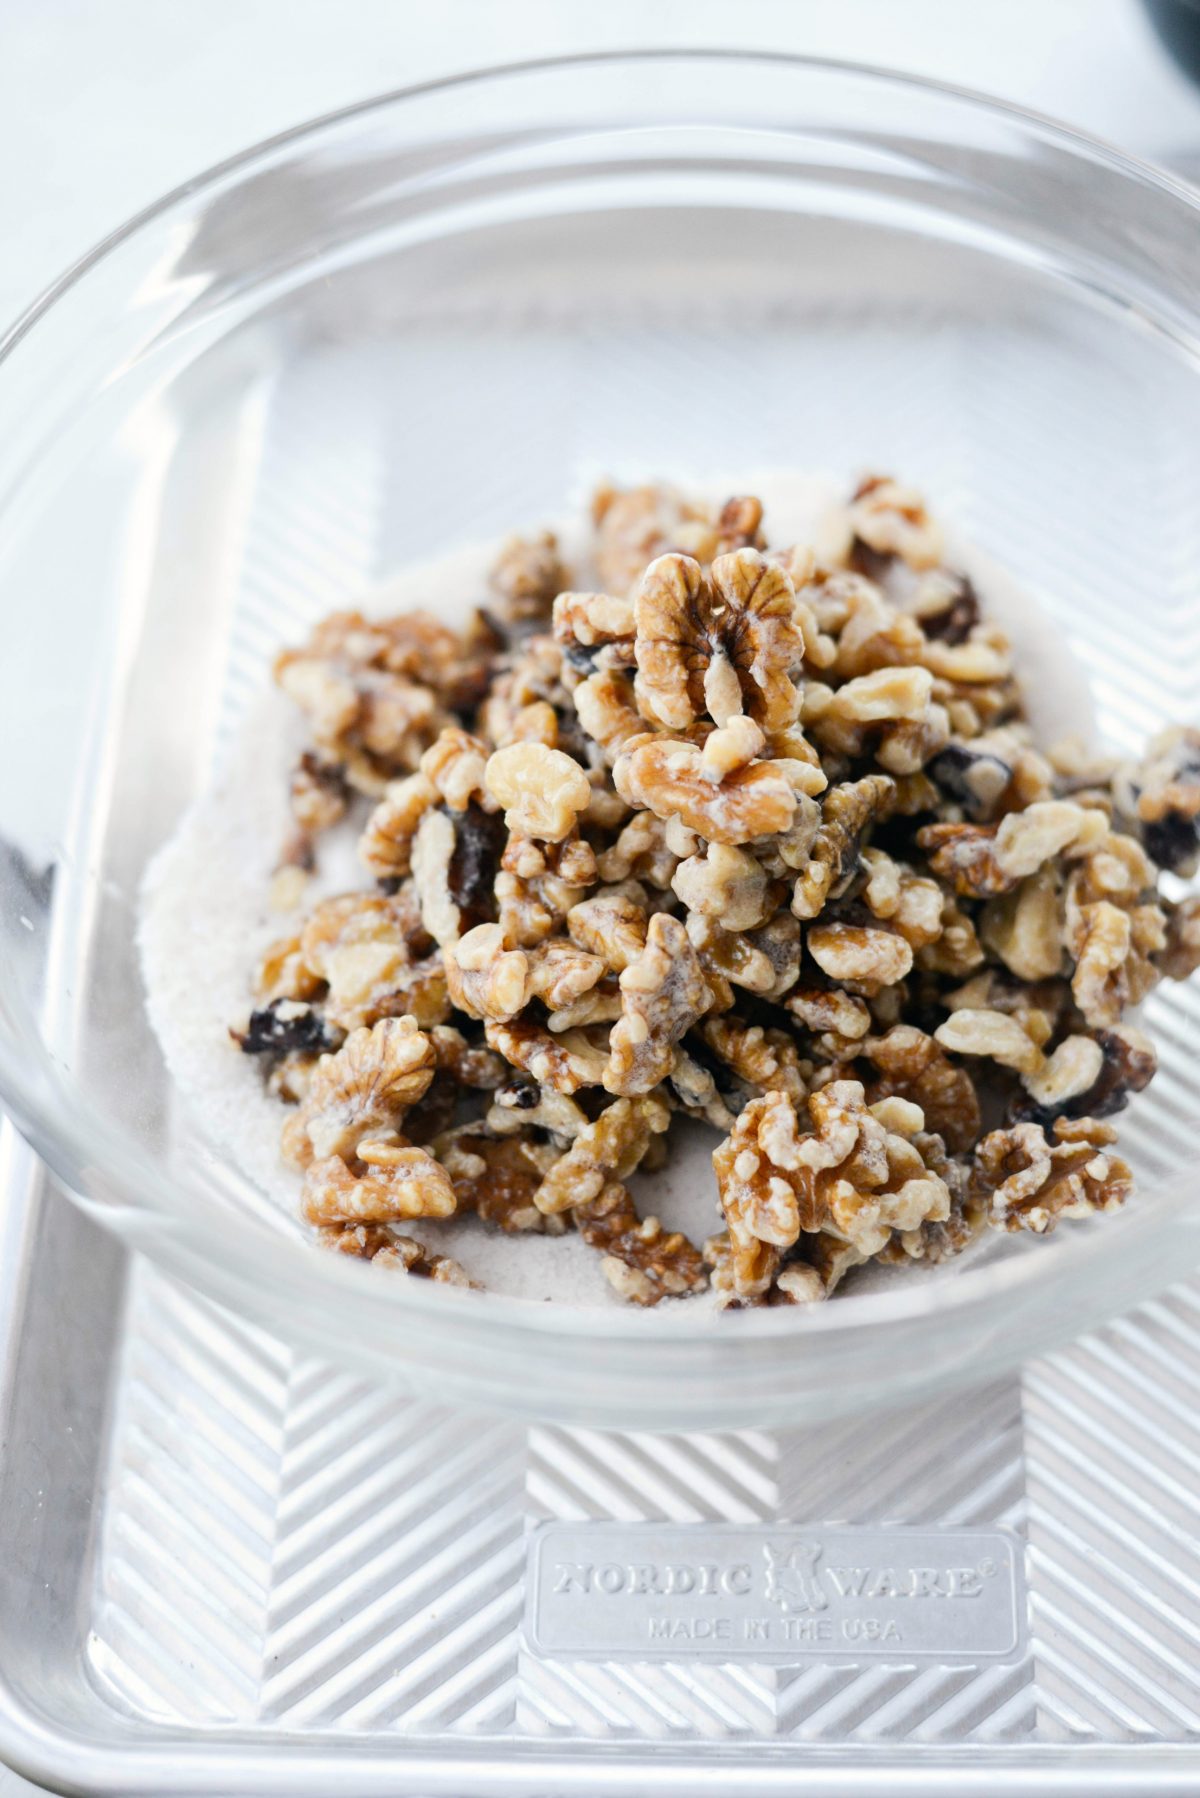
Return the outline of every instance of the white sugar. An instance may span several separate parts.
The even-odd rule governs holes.
[[[249,1011],[251,973],[264,947],[293,928],[295,915],[273,912],[268,906],[269,880],[288,826],[287,779],[305,742],[304,722],[274,688],[260,695],[235,740],[221,776],[192,808],[147,872],[139,930],[149,1012],[186,1122],[251,1180],[275,1209],[282,1228],[297,1230],[298,1178],[281,1163],[278,1144],[285,1109],[265,1092],[257,1061],[238,1052],[227,1031]],[[514,1297],[582,1306],[619,1305],[599,1270],[599,1258],[573,1231],[559,1238],[503,1235],[468,1218],[413,1226],[429,1246],[453,1255],[491,1290]],[[956,541],[950,558],[972,576],[988,615],[1010,631],[1031,695],[1034,724],[1045,737],[1090,729],[1086,687],[1046,617],[1015,583],[975,551]],[[686,1123],[672,1127],[672,1155],[665,1170],[632,1182],[640,1208],[699,1240],[719,1227],[709,1130]],[[480,598],[496,545],[473,547],[406,574],[356,603],[375,614],[421,606],[451,623]],[[769,474],[703,484],[714,495],[751,491],[763,496],[772,542],[801,538],[834,493],[830,484],[792,475]],[[320,869],[303,894],[306,909],[321,896],[368,884],[354,851],[362,813],[320,840]],[[708,1295],[659,1307],[660,1312],[689,1316],[714,1309]],[[581,541],[582,525],[560,531],[569,557]]]

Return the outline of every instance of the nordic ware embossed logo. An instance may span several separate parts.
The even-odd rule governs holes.
[[[764,1542],[763,1551],[767,1565],[766,1599],[779,1604],[785,1613],[821,1612],[827,1608],[828,1598],[816,1572],[816,1565],[823,1551],[822,1543],[802,1543],[786,1549]]]
[[[546,1524],[532,1538],[526,1636],[535,1653],[580,1658],[693,1658],[858,1661],[864,1658],[971,1663],[1015,1658],[1023,1651],[1024,1609],[1019,1542],[1005,1531],[852,1526],[822,1529],[705,1525]]]

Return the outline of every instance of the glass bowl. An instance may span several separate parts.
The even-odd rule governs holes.
[[[560,512],[590,472],[687,474],[759,466],[899,471],[1029,586],[1089,679],[1099,731],[1114,749],[1132,750],[1165,719],[1200,716],[1200,508],[1193,471],[1200,384],[1200,234],[1195,196],[1165,176],[1020,110],[880,72],[779,57],[673,53],[588,58],[488,72],[371,102],[271,141],[190,184],[131,223],[69,273],[8,335],[0,364],[0,573],[6,603],[0,703],[21,729],[14,765],[38,771],[36,816],[10,779],[2,830],[31,866],[53,865],[53,903],[43,916],[13,855],[3,872],[0,1085],[13,1117],[81,1205],[125,1242],[257,1323],[439,1401],[602,1426],[685,1429],[794,1424],[989,1376],[1149,1294],[1200,1259],[1192,1173],[1200,1097],[1196,992],[1164,987],[1145,1008],[1163,1069],[1122,1122],[1141,1193],[1125,1212],[1036,1241],[999,1239],[975,1262],[812,1309],[726,1315],[719,1323],[609,1308],[577,1311],[384,1278],[311,1248],[184,1118],[146,1018],[135,943],[138,885],[147,863],[204,784],[273,650],[316,616],[402,564]]]

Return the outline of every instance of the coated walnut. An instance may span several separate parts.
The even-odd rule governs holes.
[[[964,1190],[958,1193],[952,1188],[950,1213],[946,1219],[938,1222],[925,1221],[914,1231],[895,1233],[876,1258],[882,1264],[903,1267],[915,1262],[927,1265],[938,1265],[962,1253],[977,1240],[987,1221],[984,1203]],[[957,1163],[937,1163],[937,1170],[945,1179],[948,1174],[963,1181],[967,1170]],[[932,1155],[926,1151],[926,1159],[935,1165]]]
[[[320,996],[324,989],[324,980],[304,959],[301,934],[297,934],[273,941],[262,954],[254,977],[253,988],[256,997],[269,1005],[278,1000],[310,1001]]]
[[[847,1042],[863,1038],[871,1028],[871,1014],[863,998],[849,993],[840,988],[805,985],[795,987],[788,993],[785,1003],[788,1010],[815,1036],[833,1036]]]
[[[525,951],[509,948],[500,924],[490,923],[474,927],[444,951],[447,982],[453,1004],[469,1016],[479,1019],[505,1021],[516,1017],[525,1006],[528,995],[529,961]]]
[[[622,894],[610,891],[602,891],[574,905],[566,916],[567,928],[572,940],[589,952],[603,957],[608,968],[615,974],[620,974],[641,955],[646,943],[648,922],[644,909]]]
[[[444,1217],[454,1214],[456,1204],[453,1187],[442,1165],[424,1149],[383,1140],[359,1142],[353,1166],[338,1153],[314,1160],[305,1170],[301,1205],[307,1222],[320,1226],[347,1224],[400,1222],[422,1217]]]
[[[667,1103],[657,1095],[615,1098],[580,1134],[548,1172],[534,1199],[539,1209],[550,1216],[597,1199],[609,1182],[626,1180],[644,1159],[654,1137],[667,1131],[671,1115]]]
[[[490,684],[474,717],[476,731],[489,743],[497,746],[513,742],[516,721],[531,705],[549,705],[556,715],[556,735],[569,728],[573,712],[562,648],[549,634],[543,633],[521,638],[505,655],[492,659]]]
[[[1057,868],[1048,865],[1026,879],[1010,894],[991,901],[984,907],[981,924],[984,944],[1018,977],[1029,982],[1052,977],[1062,971],[1064,925],[1061,877]]]
[[[928,973],[959,980],[977,970],[985,959],[985,952],[980,943],[974,921],[953,894],[943,892],[939,935],[935,940],[918,951],[916,961],[919,968]]]
[[[857,487],[848,508],[848,523],[854,538],[882,557],[897,557],[914,570],[930,569],[940,564],[943,548],[942,533],[929,515],[919,492],[888,477],[872,475],[864,478]]]
[[[397,670],[396,662],[405,663],[388,623],[370,624],[358,613],[336,614],[319,625],[305,648],[283,652],[275,662],[275,678],[284,692],[306,714],[320,759],[339,768],[350,786],[370,794],[380,794],[389,778],[412,769],[448,718],[435,687]],[[434,634],[442,629],[429,619]]]
[[[864,848],[859,855],[867,876],[862,892],[863,901],[875,917],[886,922],[915,951],[925,948],[942,935],[944,894],[936,882],[919,876],[878,848]]]
[[[506,1234],[547,1233],[557,1227],[539,1211],[533,1199],[547,1171],[557,1159],[559,1150],[534,1140],[529,1133],[494,1136],[489,1126],[469,1125],[438,1138],[433,1146],[452,1184],[458,1213],[471,1213]]]
[[[669,889],[680,859],[668,844],[668,822],[647,811],[638,811],[623,825],[611,846],[598,857],[598,866],[601,879],[608,884],[619,884],[633,878],[661,890]]]
[[[527,990],[529,997],[540,1000],[549,1011],[569,1005],[594,989],[605,972],[606,964],[603,958],[589,953],[567,938],[553,938],[528,951]]]
[[[1108,1152],[1116,1134],[1110,1125],[1087,1118],[1072,1120],[1058,1118],[1049,1137],[1040,1125],[1028,1121],[989,1134],[979,1143],[972,1167],[971,1194],[987,1206],[987,1222],[995,1228],[1046,1233],[1062,1218],[1075,1218],[1120,1207],[1133,1186],[1127,1163]]]
[[[845,681],[883,668],[919,663],[926,641],[918,624],[892,604],[871,581],[846,574],[841,576],[838,591],[843,603],[844,616],[840,622],[831,666],[834,675]]]
[[[606,668],[588,676],[573,689],[572,698],[582,730],[596,744],[606,763],[615,761],[626,742],[644,732],[644,721],[635,706],[632,682],[622,673]]]
[[[809,953],[823,972],[835,981],[850,981],[869,991],[901,981],[911,968],[913,959],[911,946],[898,933],[883,929],[841,923],[821,924],[810,925],[805,938]]]
[[[602,1254],[601,1268],[613,1289],[628,1301],[644,1307],[653,1306],[666,1297],[680,1296],[707,1286],[707,1275],[700,1253],[682,1232],[665,1232],[659,1220],[652,1216],[641,1219],[626,1188],[618,1180],[606,1184],[597,1198],[574,1207],[571,1216],[585,1242]]]
[[[1200,966],[1200,897],[1188,897],[1176,903],[1165,902],[1165,944],[1155,957],[1155,965],[1166,977],[1178,980],[1188,979]]]
[[[725,1133],[731,1129],[736,1114],[719,1088],[712,1070],[681,1045],[676,1050],[667,1086],[672,1097],[686,1113]]]
[[[714,997],[714,1008],[726,1010],[733,1001],[731,986],[738,986],[765,998],[781,998],[798,979],[801,962],[801,934],[799,924],[786,913],[777,914],[768,924],[748,932],[731,932],[695,911],[688,916],[686,928]]]
[[[549,842],[559,842],[572,832],[579,814],[588,807],[591,789],[584,770],[569,755],[535,742],[519,742],[494,751],[486,766],[487,791],[504,810],[508,830]]]
[[[1022,812],[1010,813],[996,825],[936,824],[923,827],[917,834],[918,844],[927,852],[932,871],[951,882],[959,895],[987,898],[1012,891],[1021,880],[1035,873],[1055,856],[1069,851],[1075,854],[1088,852],[1104,838],[1107,826],[1104,816],[1070,801],[1050,800],[1035,803]]]
[[[920,660],[936,677],[955,684],[971,687],[978,685],[999,686],[1010,680],[1012,673],[1011,645],[1003,631],[992,625],[978,623],[957,643],[936,640],[925,642]]]
[[[913,666],[886,667],[851,679],[837,689],[814,681],[805,690],[801,715],[805,728],[824,753],[856,761],[871,752],[880,766],[897,775],[915,773],[941,751],[949,740],[951,721],[945,708],[933,700],[933,678],[926,669]]]
[[[693,855],[680,862],[672,879],[672,888],[687,909],[715,919],[725,929],[731,931],[750,929],[767,921],[777,909],[780,891],[757,858],[746,850],[710,843],[702,855]]]
[[[1065,886],[1064,935],[1066,949],[1075,964],[1071,980],[1073,995],[1088,1024],[1096,1028],[1115,1026],[1126,1007],[1138,1003],[1155,986],[1160,974],[1154,960],[1167,946],[1166,916],[1155,895],[1153,868],[1141,846],[1129,836],[1109,830],[1101,814],[1094,813],[1104,827],[1099,843],[1068,874]]]
[[[820,1302],[831,1296],[845,1274],[866,1260],[858,1250],[825,1231],[803,1236],[778,1264],[777,1270],[767,1286],[754,1293],[737,1290],[735,1279],[737,1259],[728,1231],[708,1238],[703,1246],[704,1258],[710,1269],[710,1282],[720,1308],[734,1310],[797,1305]]]
[[[785,728],[797,718],[799,707],[798,675],[804,661],[805,641],[795,622],[795,593],[787,573],[752,549],[717,557],[707,574],[697,561],[683,555],[663,555],[648,566],[634,599],[637,708],[655,726],[679,732],[707,714],[721,727],[744,710],[767,731]]]
[[[527,838],[510,837],[493,885],[498,919],[506,941],[521,947],[531,948],[561,930],[569,913],[597,879],[596,855],[589,845],[572,836],[559,844],[537,843]]]
[[[797,918],[815,919],[829,899],[839,897],[858,871],[862,839],[869,826],[888,817],[895,794],[895,784],[887,775],[869,775],[860,780],[833,785],[820,801],[821,821],[812,844],[811,859],[796,881],[791,908]]]
[[[403,876],[411,870],[414,839],[422,819],[437,798],[436,788],[422,773],[418,772],[390,783],[368,819],[359,840],[358,851],[364,866],[379,879],[384,880]]]
[[[634,647],[635,626],[632,602],[628,599],[601,593],[561,592],[553,603],[553,629],[555,638],[562,646],[565,658],[572,668],[584,674],[607,668],[631,668],[635,666]]]
[[[936,1029],[935,1038],[942,1047],[956,1053],[988,1058],[1020,1073],[1032,1075],[1041,1069],[1045,1060],[1040,1046],[1016,1017],[994,1010],[962,1008],[956,1010]]]
[[[694,1022],[710,1007],[713,995],[704,978],[700,961],[682,922],[666,913],[657,913],[649,922],[645,947],[619,976],[623,1013],[611,1030],[609,1061],[602,1080],[608,1091],[622,1095],[646,1094],[670,1073],[674,1058],[674,1048]]]
[[[925,1127],[920,1108],[893,1096],[868,1109],[861,1083],[838,1079],[810,1095],[806,1103],[808,1129],[784,1093],[772,1092],[751,1102],[740,1115],[729,1138],[713,1153],[720,1197],[732,1244],[732,1280],[735,1291],[752,1296],[767,1291],[779,1268],[781,1252],[793,1245],[801,1233],[831,1230],[866,1256],[879,1252],[894,1230],[907,1231],[950,1216],[950,1194],[944,1181],[929,1168],[911,1139]]]
[[[312,1075],[303,1105],[284,1127],[284,1156],[296,1166],[305,1167],[314,1159],[351,1156],[364,1138],[398,1127],[407,1109],[423,1096],[433,1079],[435,1060],[433,1045],[411,1018],[389,1018],[351,1032],[339,1051],[321,1057]]]
[[[322,1009],[328,1022],[343,1030],[353,1030],[414,1008],[421,1012],[421,1022],[440,1022],[446,1014],[447,998],[440,963],[417,960],[413,949],[429,945],[407,896],[357,892],[328,899],[314,908],[299,937],[300,955],[307,970],[326,985]]]
[[[721,537],[710,507],[665,484],[650,484],[630,489],[601,488],[593,498],[592,509],[596,532],[595,561],[606,590],[626,594],[651,562],[665,551],[677,551],[707,562],[718,552]]]
[[[502,602],[506,617],[515,624],[530,624],[547,618],[556,595],[569,585],[569,572],[561,559],[557,539],[551,531],[542,531],[530,539],[514,535],[507,539],[489,573],[489,585]]]
[[[938,1039],[909,1024],[897,1024],[880,1036],[867,1039],[860,1049],[877,1075],[868,1085],[872,1101],[896,1095],[920,1106],[927,1129],[942,1139],[953,1155],[968,1153],[980,1133],[981,1113],[975,1086],[968,1072],[951,1061]]]
[[[428,1248],[416,1239],[385,1224],[360,1223],[321,1229],[319,1239],[326,1248],[369,1262],[375,1266],[442,1283],[481,1291],[479,1283],[471,1280],[457,1261]]]
[[[510,1021],[488,1022],[485,1026],[487,1041],[513,1067],[529,1073],[535,1082],[570,1095],[584,1087],[601,1085],[609,1064],[608,1041],[597,1041],[589,1028],[553,1031],[530,1019],[516,1018]],[[602,1039],[608,1036],[603,1028],[600,1033]]]
[[[798,1106],[808,1094],[805,1068],[794,1040],[786,1031],[749,1024],[737,1018],[723,1016],[705,1021],[699,1028],[700,1039],[737,1080],[753,1093],[782,1092]]]
[[[662,821],[677,818],[706,841],[738,846],[788,829],[798,803],[791,773],[800,763],[751,759],[721,775],[699,746],[685,740],[667,737],[631,738],[615,763],[613,773],[618,792],[631,806],[647,809]],[[601,862],[606,879],[618,877]]]

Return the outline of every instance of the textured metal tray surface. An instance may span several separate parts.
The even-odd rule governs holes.
[[[0,1750],[55,1788],[104,1791],[320,1791],[335,1758],[339,1790],[404,1793],[599,1790],[624,1770],[651,1788],[688,1770],[694,1786],[753,1791],[803,1769],[814,1790],[871,1790],[907,1769],[929,1790],[1029,1790],[1033,1770],[1062,1790],[1195,1790],[1200,1777],[1200,1501],[1197,1497],[1200,1285],[1187,1285],[1011,1381],[956,1399],[808,1432],[648,1438],[489,1422],[399,1397],[302,1356],[109,1248],[86,1220],[32,1177],[28,1160],[9,1206],[6,1296],[5,1446],[0,1475],[9,1578],[0,1583]],[[874,1542],[898,1540],[877,1526],[903,1521],[926,1545],[1011,1530],[1026,1543],[1028,1642],[1015,1660],[952,1665],[874,1653],[857,1663],[575,1657],[531,1652],[522,1630],[531,1525],[601,1523],[667,1527],[674,1546],[717,1523],[742,1540],[815,1519],[868,1525]]]

